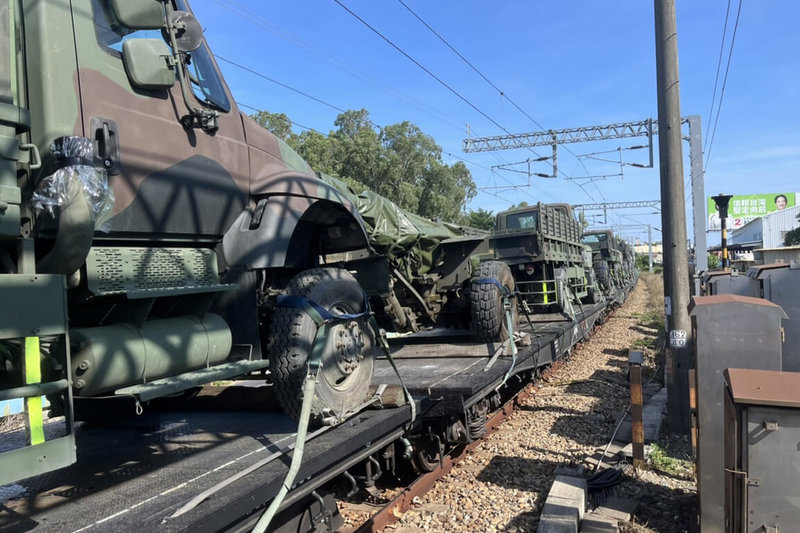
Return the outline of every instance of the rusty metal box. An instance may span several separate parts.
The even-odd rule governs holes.
[[[725,371],[725,533],[796,531],[800,521],[800,495],[797,490],[800,477],[800,391],[800,373],[741,369],[732,368]]]

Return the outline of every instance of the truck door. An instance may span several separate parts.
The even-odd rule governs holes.
[[[184,126],[181,119],[187,115],[187,107],[177,81],[170,89],[144,90],[136,88],[130,82],[123,63],[121,50],[124,39],[161,38],[160,30],[137,30],[123,27],[116,19],[108,0],[72,0],[78,70],[76,75],[81,111],[76,134],[94,139],[96,148],[106,165],[115,201],[109,236],[139,239],[145,236],[168,240],[184,238],[218,240],[246,205],[248,189],[248,157],[241,118],[205,42],[192,52],[187,52],[189,97],[195,107],[218,113],[217,129],[207,131],[195,125]],[[189,10],[184,0],[174,0],[173,10]],[[153,0],[128,0],[133,3]]]

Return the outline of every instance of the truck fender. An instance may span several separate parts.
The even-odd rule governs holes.
[[[223,237],[222,248],[226,263],[231,266],[248,269],[278,268],[288,266],[306,267],[311,265],[298,263],[296,257],[307,257],[306,252],[313,246],[320,246],[322,253],[333,253],[366,248],[368,244],[367,233],[361,218],[341,202],[298,196],[270,196],[259,199],[254,207],[244,210]]]

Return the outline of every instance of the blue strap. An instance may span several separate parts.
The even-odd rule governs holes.
[[[277,306],[291,307],[307,311],[313,310],[315,313],[309,311],[309,314],[319,326],[322,322],[330,322],[352,320],[359,319],[368,316],[371,312],[366,294],[364,300],[364,311],[360,313],[344,314],[334,314],[317,303],[304,297],[296,295],[282,295],[277,298]]]
[[[513,293],[505,286],[500,283],[497,279],[491,278],[481,278],[476,281],[477,284],[489,284],[494,285],[502,291],[503,295],[509,297],[516,296],[520,292],[515,290]]]

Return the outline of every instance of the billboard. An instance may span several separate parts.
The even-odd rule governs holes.
[[[729,201],[727,226],[728,230],[739,228],[756,218],[796,205],[796,193],[771,193],[769,194],[735,195]],[[707,230],[720,230],[721,226],[718,212],[714,201],[710,196],[707,200],[708,218]]]

